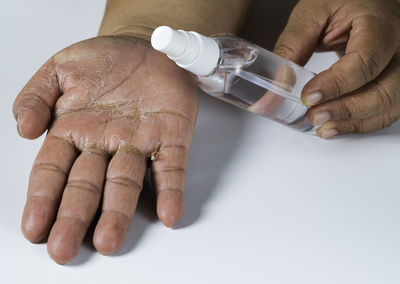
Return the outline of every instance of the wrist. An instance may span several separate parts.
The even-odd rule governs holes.
[[[146,42],[150,42],[151,36],[152,33],[155,28],[155,27],[144,25],[146,24],[141,24],[139,23],[135,24],[131,23],[133,24],[111,26],[103,25],[101,27],[98,34],[99,36],[116,35],[120,35],[129,36],[146,41]]]
[[[237,33],[240,28],[243,21],[248,13],[252,0],[238,0],[234,1],[226,0],[211,0],[193,1],[171,0],[167,1],[163,0],[108,0],[99,35],[117,35],[122,34],[135,36],[150,42],[151,34],[155,28],[162,25],[167,25],[175,29],[192,30],[196,31],[208,36],[219,33]]]

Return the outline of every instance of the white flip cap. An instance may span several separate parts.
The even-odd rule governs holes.
[[[197,75],[202,76],[210,74],[215,68],[217,66],[220,55],[220,50],[219,46],[215,40],[192,31],[188,32],[181,30],[175,30],[167,26],[160,26],[154,30],[151,39],[151,43],[154,49],[166,54],[171,59],[175,61],[177,65]]]

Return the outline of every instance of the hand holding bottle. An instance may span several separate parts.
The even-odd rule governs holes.
[[[301,65],[305,64],[315,50],[322,51],[333,50],[342,56],[339,61],[330,68],[314,77],[304,88],[302,94],[303,103],[312,107],[308,115],[311,122],[316,125],[323,125],[318,131],[319,136],[326,138],[339,134],[372,132],[388,126],[400,118],[400,2],[396,0],[356,0],[352,1],[342,0],[301,0],[294,9],[287,25],[276,45],[275,52],[280,55]]]

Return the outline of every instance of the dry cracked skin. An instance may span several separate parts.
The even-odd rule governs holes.
[[[193,134],[197,113],[197,95],[196,86],[191,76],[176,65],[166,57],[152,50],[147,43],[129,36],[107,36],[83,41],[64,49],[48,60],[23,89],[15,101],[13,109],[21,136],[31,139],[38,137],[48,129],[46,138],[32,168],[29,184],[28,195],[22,221],[22,230],[26,238],[33,242],[40,242],[48,233],[48,252],[56,262],[65,263],[74,258],[97,210],[101,207],[101,216],[97,223],[93,238],[94,245],[99,252],[109,254],[121,248],[135,211],[148,161],[151,161],[152,180],[157,194],[157,214],[166,226],[173,226],[182,215],[187,151]]]

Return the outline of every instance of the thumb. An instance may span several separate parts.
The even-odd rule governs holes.
[[[43,65],[21,91],[14,102],[13,109],[14,116],[17,121],[17,128],[20,135],[25,138],[32,139],[39,137],[47,128],[50,121],[53,108],[60,94],[59,86],[54,64],[52,58]]]
[[[275,46],[274,51],[277,54],[302,66],[306,64],[318,45],[321,34],[326,25],[327,17],[325,10],[318,7],[308,7],[310,6],[307,1],[300,1],[295,7],[290,16],[287,24],[284,30],[281,34]]]

